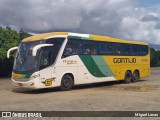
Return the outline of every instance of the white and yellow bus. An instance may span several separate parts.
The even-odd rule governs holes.
[[[17,86],[31,88],[40,88],[59,87],[63,90],[70,90],[74,85],[91,83],[95,83],[109,81],[119,80],[123,80],[127,83],[138,81],[137,80],[142,77],[146,77],[150,75],[150,56],[148,44],[144,42],[140,42],[124,40],[103,36],[94,35],[63,32],[55,32],[51,33],[47,33],[33,36],[26,38],[21,42],[19,46],[9,49],[7,53],[8,59],[12,50],[17,50],[16,56],[14,62],[13,70],[12,75],[12,83]]]

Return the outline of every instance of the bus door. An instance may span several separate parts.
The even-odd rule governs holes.
[[[43,82],[48,83],[44,81],[48,80],[52,80],[52,71],[53,67],[51,66],[53,62],[52,61],[52,51],[53,47],[44,47],[40,52],[40,63],[39,64],[40,68],[39,66],[40,72],[39,70],[40,74],[40,81]],[[49,86],[53,84],[48,85],[46,84],[44,85]]]

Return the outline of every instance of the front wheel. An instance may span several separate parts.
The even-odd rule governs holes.
[[[67,91],[71,89],[73,85],[73,78],[69,75],[64,75],[61,81],[60,89],[63,91]]]
[[[130,71],[126,71],[124,79],[125,84],[126,83],[130,83],[132,79],[132,75]]]

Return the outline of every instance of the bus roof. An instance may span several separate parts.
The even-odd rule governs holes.
[[[39,34],[32,36],[26,38],[21,41],[23,42],[27,42],[34,41],[43,40],[53,36],[54,37],[55,36],[62,35],[66,35],[67,37],[68,33],[69,32],[50,32],[52,33],[47,33]]]
[[[67,36],[80,38],[83,39],[87,39],[99,41],[103,41],[114,42],[126,43],[139,44],[148,45],[148,43],[144,42],[140,42],[136,41],[128,40],[121,39],[109,37],[110,36],[105,36],[90,34],[81,34],[77,33],[61,32],[50,32],[52,33],[47,33],[35,35],[30,37],[28,37],[22,40],[22,42],[28,42],[33,41],[42,40],[52,37],[61,35],[64,36],[68,37]]]

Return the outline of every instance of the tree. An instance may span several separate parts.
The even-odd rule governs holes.
[[[19,42],[25,38],[29,37],[30,36],[32,35],[24,31],[23,30],[22,28],[19,32]]]
[[[150,48],[150,62],[151,68],[153,66],[157,66],[159,59],[158,61],[158,57],[157,53],[154,48]]]
[[[18,33],[17,31],[10,29],[12,28],[8,26],[5,28],[0,27],[0,77],[4,77],[12,75],[11,74],[13,63],[13,57],[12,57],[9,59],[6,58],[6,55],[9,48],[13,47],[18,46],[18,45],[22,39],[27,38],[25,37],[31,36],[30,34],[26,32],[21,29]]]
[[[158,66],[160,66],[160,50],[156,51],[158,59]]]
[[[19,41],[17,41],[19,37],[18,32],[13,30],[8,26],[5,28],[0,29],[0,38],[1,42],[0,51],[0,58],[2,61],[5,57],[6,59],[6,54],[8,49],[12,47],[17,46],[18,42]]]

